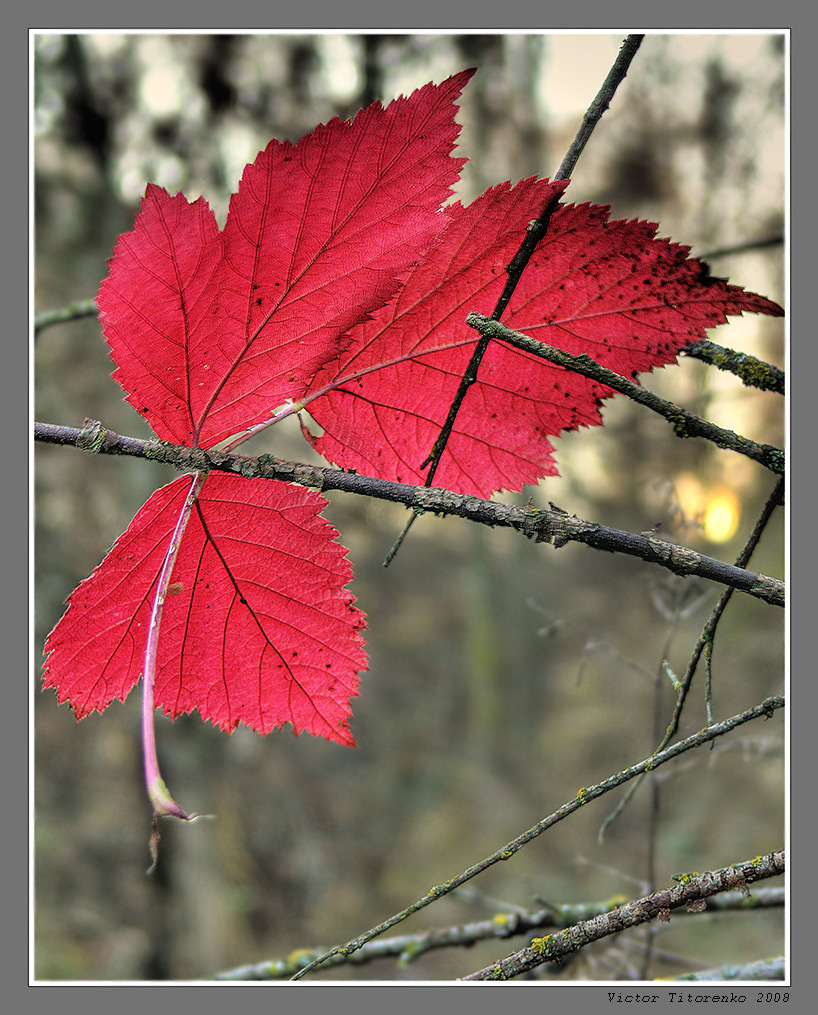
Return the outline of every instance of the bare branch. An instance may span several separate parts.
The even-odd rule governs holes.
[[[783,874],[785,870],[785,852],[779,851],[722,869],[701,874],[675,875],[676,887],[659,891],[607,913],[577,924],[570,928],[532,941],[531,945],[490,966],[466,976],[463,980],[508,980],[546,962],[556,962],[594,941],[655,919],[669,921],[672,910],[686,905],[696,911],[705,910],[703,900],[722,891],[738,888],[749,895],[748,884]]]
[[[580,128],[554,179],[559,180],[567,179],[573,171],[581,153],[627,72],[644,36],[631,34],[625,40],[616,59],[599,92],[586,113]],[[536,247],[546,233],[551,218],[558,205],[559,194],[552,196],[546,203],[537,219],[531,222],[518,250],[507,267],[508,280],[492,314],[492,319],[500,319]],[[451,404],[447,416],[433,447],[420,468],[430,467],[424,484],[431,487],[439,463],[452,432],[457,415],[469,389],[476,381],[480,364],[491,339],[484,335],[476,345]],[[414,511],[384,562],[385,567],[392,560],[418,513]]]
[[[771,471],[783,475],[785,468],[785,456],[782,450],[766,444],[761,444],[718,426],[671,402],[597,363],[586,354],[571,355],[556,347],[546,345],[521,333],[508,328],[491,318],[472,312],[467,316],[467,323],[487,338],[495,338],[554,364],[606,385],[662,416],[673,424],[675,434],[680,437],[702,437],[721,447],[744,455],[758,462]]]
[[[583,150],[593,131],[612,100],[617,89],[625,77],[632,61],[645,35],[632,34],[625,39],[614,63],[599,92],[586,112],[579,130],[555,176],[555,179],[566,179],[570,177]]]
[[[717,626],[732,596],[732,590],[728,588],[724,590],[704,627],[691,656],[685,673],[679,684],[674,712],[659,749],[663,748],[676,733],[686,698],[702,652],[706,653],[707,671],[706,692],[708,715],[712,712],[711,697],[711,662],[714,638]],[[777,507],[784,503],[784,481],[782,477],[777,484],[767,501],[748,539],[736,560],[736,567],[746,567],[769,521]]]
[[[559,549],[573,540],[598,549],[639,557],[682,576],[695,575],[726,585],[777,606],[785,605],[785,586],[783,581],[739,568],[651,535],[631,533],[585,520],[561,510],[516,506],[431,487],[419,487],[329,468],[287,461],[265,454],[256,458],[121,436],[103,427],[98,421],[88,420],[82,429],[35,422],[35,441],[75,446],[92,453],[130,455],[169,465],[181,470],[230,472],[249,478],[277,479],[325,491],[336,490],[404,504],[420,513],[428,512],[443,516],[454,515],[483,525],[509,527],[538,542],[547,542]]]
[[[695,982],[722,983],[734,981],[755,981],[784,980],[786,975],[786,961],[784,956],[760,960],[739,965],[731,964],[687,974],[683,974],[670,978],[665,982]]]
[[[708,340],[702,340],[682,351],[682,355],[700,360],[714,366],[720,370],[730,372],[739,377],[744,385],[760,389],[773,391],[781,395],[785,395],[785,372],[778,367],[745,353],[721,346]]]
[[[342,945],[334,947],[294,974],[293,979],[299,979],[337,954],[349,955],[405,919],[456,889],[498,862],[507,860],[545,831],[588,803],[648,771],[652,771],[681,754],[710,742],[751,720],[763,717],[767,718],[784,705],[784,697],[770,697],[747,710],[724,721],[701,730],[692,736],[593,786],[581,788],[574,798],[497,851],[440,885],[432,887],[423,897],[377,926]],[[738,887],[734,884],[724,883],[717,891]],[[546,961],[550,956],[546,955],[538,961]]]
[[[379,959],[396,958],[400,965],[406,966],[427,952],[448,947],[467,947],[479,941],[510,938],[548,927],[564,929],[593,916],[604,914],[622,906],[626,899],[622,897],[604,902],[560,905],[531,911],[498,911],[492,918],[444,928],[437,928],[371,941],[356,952],[346,955],[339,952],[320,966],[322,970],[348,964],[363,965]],[[214,979],[221,981],[260,981],[286,979],[324,953],[325,948],[297,949],[285,957],[242,966],[217,974]],[[728,892],[714,897],[708,905],[708,912],[725,912],[750,908],[782,908],[785,904],[784,888],[760,888],[749,899],[739,892]]]
[[[63,323],[77,319],[96,315],[98,310],[95,298],[90,298],[76,301],[57,309],[43,312],[37,315],[34,320],[35,334],[52,325],[59,323]]]

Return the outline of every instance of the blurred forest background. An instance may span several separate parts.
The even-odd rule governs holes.
[[[355,567],[352,589],[369,618],[370,667],[354,705],[354,751],[285,730],[264,738],[242,729],[227,737],[194,717],[157,723],[159,752],[168,785],[182,805],[218,820],[163,828],[159,869],[147,878],[150,813],[140,770],[139,693],[80,723],[38,685],[41,647],[72,589],[91,572],[149,494],[176,475],[152,463],[41,445],[36,448],[35,847],[35,976],[45,980],[203,979],[234,966],[350,939],[495,850],[586,787],[647,756],[666,724],[673,700],[662,658],[680,675],[721,588],[572,543],[560,550],[456,520],[420,519],[388,571],[380,564],[406,518],[401,508],[333,493],[328,513]],[[130,229],[147,181],[207,199],[222,220],[243,168],[272,137],[295,140],[315,126],[475,65],[480,69],[461,100],[464,203],[500,180],[553,175],[622,42],[622,35],[401,35],[40,35],[34,41],[35,309],[40,312],[95,295],[118,234]],[[649,35],[577,167],[565,200],[611,204],[613,217],[659,221],[659,232],[708,256],[714,274],[784,302],[785,53],[782,35]],[[646,784],[599,843],[598,829],[617,801],[610,795],[543,835],[520,853],[398,928],[400,933],[488,918],[498,911],[637,895],[679,871],[713,869],[782,847],[784,821],[783,721],[778,714],[662,769],[656,822]],[[619,398],[605,408],[606,426],[555,441],[562,476],[503,499],[556,504],[584,518],[638,532],[662,522],[662,535],[732,563],[775,483],[763,467],[698,440],[678,441],[665,421]],[[35,419],[76,426],[89,416],[126,435],[149,436],[147,425],[122,399],[97,321],[90,317],[43,330],[35,346]],[[737,593],[719,629],[713,658],[715,718],[725,718],[783,689],[784,611]],[[656,930],[652,977],[783,953],[783,912],[774,910],[675,919]],[[648,386],[724,426],[779,447],[784,443],[784,401],[683,356],[679,365],[643,379]],[[391,961],[334,970],[323,979],[437,980],[460,977],[523,945],[518,939],[430,953],[405,968]],[[616,979],[638,975],[645,929],[599,943],[551,978]],[[781,321],[747,318],[711,332],[713,340],[785,366]],[[783,576],[783,512],[777,513],[750,564],[752,570]],[[246,451],[315,461],[296,429],[275,428]],[[681,736],[706,725],[701,670],[683,716]],[[718,252],[768,239],[774,242],[737,254]]]

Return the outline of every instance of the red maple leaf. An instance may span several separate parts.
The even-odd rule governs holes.
[[[345,744],[355,744],[348,727],[349,698],[359,693],[357,672],[367,667],[360,630],[366,622],[345,587],[353,573],[333,526],[318,516],[327,501],[313,492],[284,483],[213,474],[198,496],[176,558],[163,613],[155,689],[156,702],[172,717],[195,710],[227,732],[242,723],[264,734],[289,721],[295,733],[305,730]],[[45,687],[58,686],[58,701],[70,701],[78,719],[128,695],[142,671],[152,603],[167,547],[191,482],[183,476],[152,495],[94,573],[71,594],[68,611],[49,638]]]
[[[307,406],[324,434],[307,438],[331,461],[382,477],[422,483],[421,463],[432,447],[477,338],[463,323],[469,310],[491,314],[528,223],[568,185],[534,180],[493,188],[467,208],[456,203],[441,210],[463,160],[450,157],[456,134],[454,101],[472,72],[467,70],[439,86],[430,85],[384,109],[377,103],[346,124],[336,120],[293,145],[272,142],[245,172],[221,233],[207,204],[149,187],[133,231],[120,238],[99,295],[100,315],[120,383],[161,439],[207,448]],[[186,509],[190,480],[178,480],[153,495],[97,570],[70,597],[68,610],[46,642],[45,682],[81,716],[126,695],[145,668],[147,633],[163,620],[152,685],[156,700],[171,717],[194,709],[225,730],[243,722],[264,733],[284,723],[348,744],[349,702],[365,663],[359,631],[364,620],[344,586],[352,575],[334,531],[317,517],[325,501],[290,485],[210,475]],[[513,296],[503,323],[572,352],[582,352],[627,376],[672,361],[678,351],[735,312],[781,313],[776,304],[710,277],[685,248],[655,237],[655,225],[641,222],[610,222],[606,207],[558,207]],[[494,342],[468,394],[436,477],[438,484],[470,494],[520,486],[556,471],[548,435],[601,421],[598,405],[611,390]],[[175,532],[191,511],[174,561]]]
[[[207,448],[269,417],[271,410],[288,399],[301,397],[316,370],[343,350],[349,329],[391,298],[409,269],[446,224],[442,207],[465,159],[450,157],[459,129],[454,120],[454,101],[474,71],[466,70],[437,87],[431,84],[383,109],[377,102],[349,122],[334,119],[294,145],[272,141],[245,170],[237,193],[232,197],[224,231],[220,233],[213,212],[202,198],[191,204],[181,195],[171,197],[159,187],[149,186],[133,231],[120,237],[98,297],[100,319],[117,368],[112,376],[127,390],[127,398],[161,439]]]
[[[517,251],[528,221],[567,186],[568,181],[552,182],[529,179],[512,188],[507,183],[489,190],[468,207],[452,206],[447,230],[412,272],[396,298],[355,328],[342,358],[324,367],[314,383],[315,399],[305,403],[324,433],[315,437],[303,426],[305,436],[321,454],[337,465],[408,483],[424,483],[422,464],[436,440],[478,339],[463,323],[469,310],[490,315],[506,283],[505,269]],[[674,361],[680,349],[705,337],[706,330],[745,310],[780,316],[781,308],[766,299],[710,277],[701,262],[688,258],[689,248],[655,237],[656,224],[639,221],[609,221],[607,206],[559,206],[517,286],[502,320],[505,325],[572,354],[586,353],[602,365],[628,377]],[[547,436],[601,423],[600,402],[614,391],[520,350],[493,341],[481,362],[479,374],[460,410],[434,483],[457,492],[487,496],[500,489],[516,490],[558,472]]]
[[[316,371],[346,348],[349,328],[386,302],[447,220],[442,208],[465,160],[450,157],[458,132],[454,101],[473,72],[467,69],[438,86],[429,85],[383,109],[377,102],[348,123],[336,119],[292,145],[273,141],[245,171],[222,233],[204,199],[192,202],[149,185],[133,230],[119,238],[98,298],[101,322],[128,401],[147,418],[159,438],[205,448],[263,421],[286,399],[303,395]],[[367,666],[359,633],[364,620],[344,586],[352,574],[330,526],[316,518],[326,502],[315,494],[292,486],[211,475],[206,481],[186,529],[168,587],[183,589],[165,602],[153,691],[156,703],[172,716],[193,710],[227,730],[241,722],[263,733],[283,724],[347,744],[355,743],[348,728],[349,696],[357,694],[358,672]],[[124,697],[143,674],[152,605],[160,590],[159,577],[190,482],[182,480],[155,493],[95,572],[69,598],[68,610],[46,641],[45,685],[71,704],[78,718]]]

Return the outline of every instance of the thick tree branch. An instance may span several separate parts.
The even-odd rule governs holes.
[[[720,892],[737,888],[749,895],[748,885],[757,881],[783,874],[785,870],[785,852],[779,851],[715,871],[674,876],[676,887],[662,890],[562,931],[532,941],[531,945],[490,966],[466,976],[463,980],[508,980],[548,961],[560,963],[562,958],[599,939],[656,919],[668,922],[672,911],[684,905],[696,912],[706,909],[705,899]]]
[[[723,584],[780,607],[786,602],[784,582],[728,564],[650,535],[634,534],[578,518],[558,509],[551,510],[516,506],[455,493],[436,487],[418,487],[330,468],[286,461],[266,454],[256,458],[121,436],[103,427],[100,422],[88,420],[82,429],[35,422],[34,435],[36,441],[75,446],[87,452],[134,456],[170,465],[181,470],[230,472],[249,478],[277,479],[325,491],[336,490],[404,504],[408,508],[444,516],[454,515],[483,525],[509,527],[538,542],[547,542],[559,549],[573,540],[598,549],[639,557],[682,576],[695,575]]]
[[[785,456],[782,450],[766,444],[761,444],[718,426],[671,402],[597,363],[586,354],[572,355],[508,328],[492,318],[473,312],[467,316],[467,323],[486,338],[495,338],[554,364],[606,385],[662,416],[673,424],[675,434],[680,437],[702,437],[721,447],[744,455],[758,462],[773,472],[783,476],[785,469]]]

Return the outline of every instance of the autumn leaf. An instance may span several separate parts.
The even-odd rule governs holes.
[[[333,464],[402,482],[423,484],[426,472],[420,467],[437,438],[478,339],[463,323],[469,310],[490,315],[506,283],[505,267],[516,253],[528,222],[568,184],[533,180],[491,188],[467,208],[453,205],[447,230],[410,275],[396,298],[353,330],[352,339],[340,360],[325,367],[315,380],[316,398],[305,401],[322,434],[301,427],[309,442]],[[728,315],[749,311],[779,316],[782,309],[770,301],[709,276],[703,263],[688,257],[689,248],[655,237],[656,224],[637,221],[610,221],[608,207],[586,205],[557,208],[501,319],[507,326],[572,354],[587,353],[593,360],[627,377],[673,362],[682,348],[706,336],[706,329],[725,322]],[[584,426],[601,425],[600,402],[614,391],[517,349],[493,341],[482,361],[477,382],[468,390],[434,482],[456,492],[487,496],[499,489],[516,490],[558,471],[549,437]]]
[[[171,718],[195,710],[228,733],[240,723],[265,734],[289,721],[295,733],[306,731],[350,746],[355,743],[348,726],[349,698],[358,694],[358,672],[367,668],[360,630],[366,623],[346,586],[353,571],[331,525],[319,516],[327,502],[317,494],[288,484],[216,474],[209,476],[197,500],[177,556],[164,609],[154,699]],[[70,595],[67,612],[48,640],[44,687],[58,687],[58,702],[69,701],[78,719],[126,697],[142,674],[146,634],[160,567],[191,480],[181,477],[152,495],[94,573]]]
[[[435,442],[477,338],[464,322],[469,310],[491,315],[529,221],[560,197],[568,183],[532,179],[493,187],[469,206],[446,202],[463,160],[453,158],[455,101],[471,70],[383,107],[376,103],[349,123],[333,120],[296,144],[272,142],[245,171],[221,232],[208,205],[149,186],[133,230],[119,239],[98,299],[102,325],[128,399],[164,440],[208,448],[306,408],[321,433],[303,427],[308,440],[332,462],[380,477],[422,484],[422,464]],[[157,604],[163,605],[153,690],[156,700],[171,717],[194,710],[227,731],[240,722],[264,733],[285,723],[348,744],[349,701],[365,663],[360,632],[364,619],[345,586],[352,574],[334,530],[319,518],[324,499],[291,485],[211,474],[190,509],[190,480],[178,480],[152,496],[94,574],[71,595],[67,612],[46,641],[45,683],[81,717],[127,695],[144,671],[147,631]],[[656,237],[652,223],[610,221],[607,207],[558,206],[502,318],[506,325],[630,376],[673,361],[680,350],[733,313],[781,314],[777,305],[710,276],[687,248]],[[601,422],[600,405],[611,390],[494,341],[465,400],[434,481],[455,491],[479,494],[520,487],[557,472],[549,436]],[[174,527],[187,517],[187,526],[174,559]]]
[[[101,323],[128,400],[164,439],[206,448],[266,420],[279,404],[306,391],[315,372],[344,351],[349,329],[387,301],[448,219],[442,208],[464,160],[450,157],[458,132],[454,101],[474,71],[466,70],[438,86],[430,84],[384,108],[377,102],[348,123],[336,119],[293,144],[273,141],[245,171],[221,233],[207,204],[149,186],[133,230],[119,238],[98,298]],[[96,571],[69,598],[68,609],[45,643],[44,682],[81,717],[127,695],[149,665],[147,647],[152,613],[160,603],[161,634],[148,694],[172,717],[195,710],[227,731],[242,723],[264,734],[283,723],[351,746],[349,698],[357,694],[359,672],[367,667],[361,634],[365,619],[344,587],[353,575],[333,528],[317,517],[327,503],[315,493],[290,485],[210,475],[195,500],[177,552],[172,544],[175,527],[185,511],[190,480],[180,480],[154,493]],[[159,575],[175,551],[173,572],[163,586]]]
[[[383,108],[377,102],[348,123],[337,119],[316,129],[295,145],[273,141],[246,170],[231,202],[224,231],[220,233],[213,213],[202,197],[193,203],[149,185],[133,230],[120,238],[98,297],[100,317],[116,368],[113,376],[127,392],[127,399],[162,439],[207,448],[268,418],[272,410],[287,399],[301,397],[315,371],[342,351],[350,328],[390,299],[414,262],[446,224],[442,209],[465,159],[450,157],[458,132],[454,101],[474,71],[466,70],[437,86],[431,84]]]

